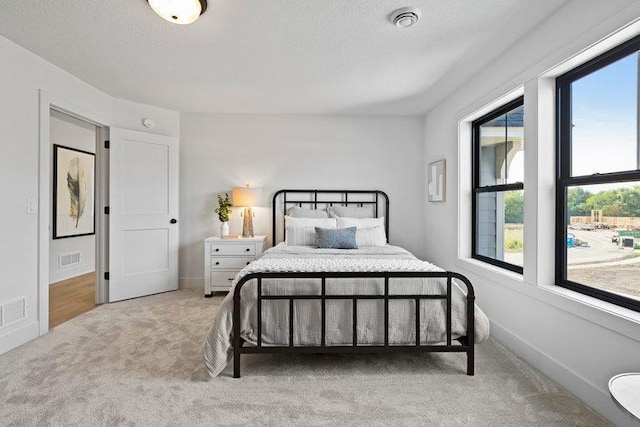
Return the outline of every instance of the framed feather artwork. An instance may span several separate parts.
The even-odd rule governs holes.
[[[54,144],[53,173],[53,239],[67,238],[95,234],[95,154]]]

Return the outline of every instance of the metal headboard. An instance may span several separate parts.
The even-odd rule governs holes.
[[[279,242],[284,240],[286,236],[286,230],[284,224],[284,217],[288,209],[293,206],[320,209],[335,205],[342,206],[355,206],[362,207],[366,205],[373,207],[373,213],[375,217],[380,217],[384,216],[385,220],[384,222],[387,239],[389,238],[389,198],[385,192],[378,190],[326,190],[304,189],[284,189],[276,192],[273,197],[272,206],[272,245],[274,246]],[[278,239],[277,228],[279,212],[282,219],[282,239]],[[282,207],[282,211],[278,211],[278,207]],[[279,204],[278,202],[279,197],[281,199]]]

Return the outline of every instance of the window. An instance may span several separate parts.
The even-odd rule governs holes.
[[[472,122],[473,142],[473,151],[472,250],[473,258],[519,273],[523,272],[524,192],[524,121],[523,98],[521,97],[506,105]]]
[[[640,311],[640,188],[640,141],[638,126],[640,36],[559,77],[557,81],[558,123],[558,153],[556,243],[556,281],[561,286],[629,308]]]

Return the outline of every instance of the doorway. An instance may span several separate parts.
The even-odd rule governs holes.
[[[95,304],[99,304],[177,289],[178,239],[178,170],[179,138],[143,132],[109,127],[110,117],[72,102],[67,99],[40,90],[40,99],[38,221],[38,336],[49,332],[49,316],[51,263],[50,244],[54,230],[53,217],[53,148],[55,141],[51,141],[50,124],[53,114],[61,113],[95,127],[95,188],[94,219],[95,223],[94,284]],[[141,225],[131,224],[132,215]]]
[[[103,128],[93,123],[50,107],[49,113],[50,183],[49,210],[52,216],[49,238],[49,330],[96,307],[98,302],[97,246],[99,230],[96,219],[96,192],[100,166],[96,159],[96,154]]]

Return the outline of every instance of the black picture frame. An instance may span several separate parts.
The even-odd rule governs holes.
[[[53,170],[52,225],[52,239],[59,239],[91,235],[95,235],[95,154],[85,151],[60,145],[53,144]]]

